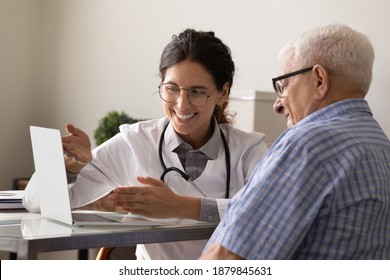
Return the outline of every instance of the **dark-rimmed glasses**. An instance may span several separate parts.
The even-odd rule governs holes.
[[[176,102],[180,95],[180,91],[187,91],[187,97],[190,103],[194,106],[199,107],[203,106],[207,103],[208,99],[218,88],[214,89],[210,94],[205,88],[201,87],[181,88],[175,84],[169,83],[163,83],[159,85],[159,94],[162,100],[166,102],[171,103]]]
[[[314,66],[313,66],[306,68],[296,71],[280,76],[272,79],[274,89],[278,96],[279,97],[283,97],[283,94],[284,88],[278,81],[294,76],[299,74],[303,74],[304,73],[312,70]]]

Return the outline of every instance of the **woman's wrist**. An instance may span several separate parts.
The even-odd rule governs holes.
[[[197,220],[199,219],[200,212],[201,206],[201,201],[199,197],[185,196],[180,196],[179,199],[180,203],[176,204],[179,206],[178,209],[178,213],[180,213],[181,218],[185,218]]]
[[[68,158],[68,160],[65,156],[65,160],[66,170],[68,173],[77,174],[88,164],[83,164],[73,159]]]

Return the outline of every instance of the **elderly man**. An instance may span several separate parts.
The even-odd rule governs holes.
[[[273,109],[286,117],[288,129],[282,134],[259,163],[246,187],[234,197],[225,217],[218,226],[202,255],[204,259],[390,259],[390,141],[373,117],[370,109],[364,98],[368,91],[372,78],[372,67],[374,59],[373,47],[366,36],[344,25],[334,24],[309,31],[287,45],[280,54],[282,76],[272,79],[278,96]]]

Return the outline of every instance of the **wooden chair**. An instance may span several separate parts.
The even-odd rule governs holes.
[[[136,246],[124,246],[122,247],[101,247],[99,251],[96,260],[136,260],[136,254],[135,256]]]
[[[101,247],[97,255],[96,260],[109,260],[110,256],[111,253],[114,247]]]

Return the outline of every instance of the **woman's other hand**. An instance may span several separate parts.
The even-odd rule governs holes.
[[[145,186],[138,186],[120,187],[115,189],[113,194],[108,197],[114,205],[119,206],[124,210],[131,213],[156,218],[170,218],[174,217],[181,218],[198,219],[200,212],[200,198],[196,197],[184,196],[179,195],[173,192],[163,181],[149,177],[137,177],[137,180]]]

